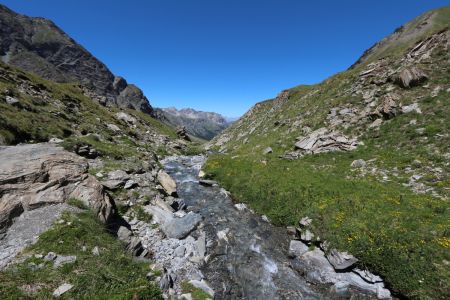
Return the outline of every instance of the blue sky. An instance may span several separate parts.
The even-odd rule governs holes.
[[[215,111],[228,116],[238,116],[244,113],[256,102],[274,97],[281,90],[301,84],[316,83],[339,71],[345,70],[361,55],[363,51],[404,23],[427,10],[450,4],[450,0],[379,0],[375,1],[347,0],[338,1],[262,0],[91,0],[64,1],[56,0],[0,0],[1,3],[22,14],[49,18],[103,62],[116,74],[141,87],[153,106],[160,107],[174,106],[178,108],[187,107],[208,111]]]

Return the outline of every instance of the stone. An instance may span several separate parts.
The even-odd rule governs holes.
[[[329,261],[336,270],[344,270],[349,268],[353,266],[359,260],[350,254],[346,252],[339,252],[335,249],[332,249],[328,255],[326,256]]]
[[[116,113],[115,116],[117,119],[125,122],[131,125],[136,125],[137,123],[137,122],[136,118],[133,117],[128,114],[127,114],[123,112],[118,112],[120,113]]]
[[[286,227],[287,233],[288,235],[292,237],[296,237],[297,235],[297,229],[293,226],[288,226]]]
[[[302,227],[302,228],[310,226],[312,222],[312,219],[306,216],[307,217],[303,217],[299,222],[300,227]]]
[[[272,148],[270,147],[268,147],[264,149],[263,154],[269,154],[273,152]]]
[[[217,185],[217,182],[213,180],[207,180],[201,179],[200,181],[199,179],[199,184],[203,185],[204,186],[213,186]]]
[[[58,255],[54,261],[54,268],[58,268],[59,267],[66,264],[73,263],[77,260],[77,257],[75,256],[66,256]]]
[[[107,128],[114,132],[118,132],[122,130],[116,125],[114,124],[107,124]]]
[[[73,288],[73,285],[66,283],[65,283],[61,285],[53,292],[53,296],[57,298],[61,296],[65,293],[69,291],[69,290]]]
[[[168,174],[164,171],[160,170],[157,175],[157,179],[158,181],[161,185],[168,195],[176,195],[177,191],[177,187],[176,183],[169,174]]]
[[[117,232],[117,236],[120,241],[127,243],[129,243],[130,239],[131,239],[132,233],[128,228],[124,226],[120,226]]]
[[[247,209],[247,205],[243,203],[238,203],[234,205],[235,208],[240,211],[243,211]]]
[[[6,96],[5,101],[6,99],[6,103],[10,105],[15,106],[20,104],[20,101],[15,98],[10,96]]]
[[[206,235],[203,231],[198,238],[195,243],[195,249],[198,256],[202,258],[206,255]]]
[[[91,253],[95,256],[99,256],[100,254],[100,252],[98,246],[96,246],[92,249]]]
[[[406,68],[401,71],[394,79],[394,82],[404,88],[409,88],[420,85],[421,84],[425,82],[428,78],[428,77],[423,71],[416,67],[412,67],[410,68]]]
[[[360,276],[361,278],[370,283],[374,283],[383,282],[382,278],[379,276],[372,274],[370,271],[366,270],[362,270],[358,268],[356,268],[352,270],[352,271]]]
[[[120,180],[105,180],[107,181],[102,181],[101,183],[106,189],[111,190],[113,191],[118,189],[124,186],[124,181]]]
[[[314,237],[314,234],[310,231],[306,229],[304,230],[302,230],[300,235],[300,239],[303,241],[307,242],[311,242]]]
[[[63,142],[63,140],[58,138],[51,138],[49,141],[49,143],[59,144]]]
[[[423,113],[422,112],[420,108],[418,103],[414,103],[412,104],[407,106],[403,106],[402,109],[402,113],[406,114],[408,113],[415,112],[419,114]]]
[[[160,223],[162,225],[160,227],[166,236],[170,238],[183,239],[198,226],[202,219],[202,217],[198,214],[191,212],[180,218],[176,217],[171,213],[159,207],[150,205],[144,207],[145,211],[151,214],[156,222]]]
[[[198,176],[200,178],[204,178],[206,175],[206,173],[202,170],[200,170]]]
[[[127,181],[130,177],[125,171],[121,170],[116,170],[108,173],[108,179],[113,180]]]
[[[374,120],[369,126],[369,128],[376,128],[380,127],[383,121],[380,117],[379,119]]]
[[[82,158],[61,148],[54,144],[47,143],[27,144],[0,148],[0,192],[0,227],[0,231],[11,225],[14,218],[26,211],[49,205],[63,203],[72,198],[80,199],[86,206],[90,207],[103,223],[109,221],[114,212],[114,204],[95,177],[88,174],[88,163]]]
[[[184,257],[186,250],[186,248],[182,245],[178,246],[174,251],[174,256],[177,257]]]
[[[57,254],[53,252],[49,252],[44,258],[44,261],[53,261],[57,258]]]
[[[351,164],[351,167],[354,168],[362,168],[366,167],[367,163],[362,159],[356,159],[358,160],[354,160]]]
[[[133,180],[129,180],[125,183],[124,188],[125,189],[130,189],[135,187],[139,185]]]
[[[215,293],[214,291],[208,284],[205,280],[200,280],[202,281],[196,280],[190,280],[189,283],[195,287],[201,289],[208,294],[213,298]]]
[[[182,294],[179,296],[179,300],[193,300],[191,293],[186,293],[188,294]]]
[[[296,240],[291,240],[289,246],[289,251],[288,253],[289,257],[293,258],[295,257],[299,257],[305,253],[309,250],[307,245],[300,241]]]
[[[166,271],[161,278],[160,282],[160,286],[161,290],[166,291],[173,287],[174,282],[170,274]]]

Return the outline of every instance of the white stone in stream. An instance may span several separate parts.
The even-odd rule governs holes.
[[[265,215],[262,215],[261,218],[262,220],[268,223],[270,223],[270,222],[269,218]]]
[[[206,173],[202,170],[200,170],[198,176],[200,178],[204,178],[206,175]]]
[[[65,283],[60,286],[53,292],[53,296],[58,298],[59,297],[71,289],[72,289],[73,285],[66,283]]]
[[[190,280],[189,283],[195,287],[201,289],[208,294],[213,298],[215,293],[214,291],[208,284],[205,280],[200,280],[202,281],[196,280]]]
[[[290,241],[289,250],[289,256],[293,258],[296,257],[298,257],[302,255],[308,251],[308,246],[302,242],[297,240],[292,240]]]

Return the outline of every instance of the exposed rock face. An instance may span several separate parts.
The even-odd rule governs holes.
[[[114,205],[110,198],[104,193],[102,185],[92,176],[87,173],[88,167],[87,162],[82,158],[72,153],[67,152],[53,144],[30,144],[11,147],[0,147],[0,230],[4,231],[12,223],[13,219],[26,211],[35,209],[46,205],[62,203],[72,198],[76,198],[82,201],[94,211],[102,222],[108,222],[114,213]]]
[[[308,136],[300,138],[296,144],[295,142],[295,147],[308,153],[317,153],[341,150],[347,151],[356,149],[358,143],[356,139],[351,139],[337,132],[331,132],[326,128],[320,128],[309,134]]]
[[[413,68],[406,68],[401,71],[394,79],[394,81],[402,87],[405,88],[410,88],[418,85],[424,82],[428,79],[428,77],[423,71],[416,67],[411,67]]]
[[[209,140],[218,134],[231,124],[221,115],[216,113],[210,112],[197,111],[190,108],[178,110],[175,108],[164,108],[162,109],[158,109],[158,112],[160,119],[173,126],[178,126],[185,127],[188,134],[204,139]]]
[[[87,93],[93,98],[106,105],[116,106],[137,109],[151,114],[153,110],[140,89],[133,85],[129,85],[122,77],[115,77],[107,67],[84,48],[78,44],[52,22],[43,18],[33,18],[17,14],[0,4],[0,57],[2,61],[38,75],[44,78],[58,82],[79,82],[88,89]]]

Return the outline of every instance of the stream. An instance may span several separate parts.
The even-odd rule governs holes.
[[[177,156],[166,158],[163,162],[166,172],[172,176],[177,183],[178,196],[184,200],[189,210],[201,215],[203,219],[202,225],[208,239],[207,249],[208,259],[201,269],[214,291],[216,299],[327,299],[336,298],[336,294],[331,294],[329,285],[321,284],[313,285],[290,266],[292,260],[288,258],[289,238],[284,228],[275,227],[258,215],[246,208],[242,207],[237,208],[226,191],[218,186],[204,186],[199,183],[198,174],[206,158],[202,156],[193,156],[189,157]],[[352,293],[352,299],[371,298],[364,294]]]

